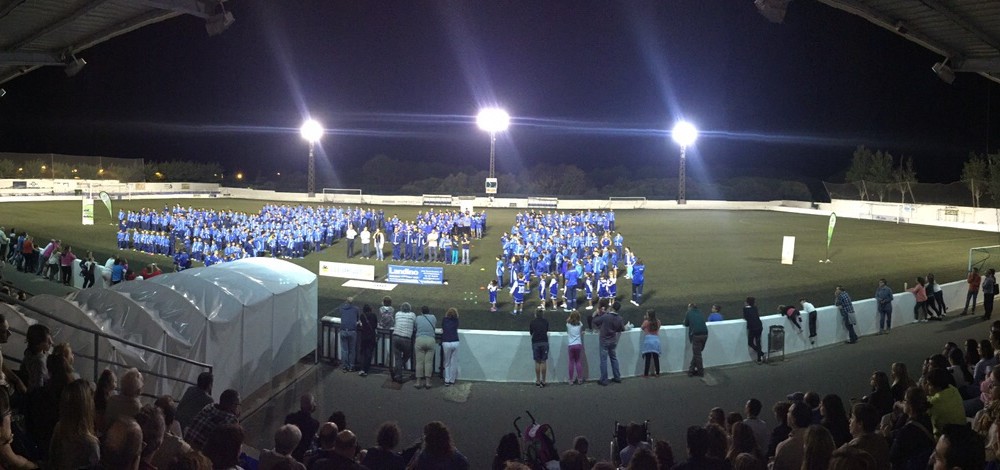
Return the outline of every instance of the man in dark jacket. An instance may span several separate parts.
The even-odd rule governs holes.
[[[620,332],[624,331],[624,324],[621,318],[617,313],[620,308],[620,303],[616,300],[609,311],[602,313],[594,319],[593,323],[600,331],[600,365],[601,377],[598,383],[603,386],[608,385],[608,371],[607,363],[610,361],[612,368],[613,378],[610,380],[616,383],[620,383],[621,379],[618,359],[617,361],[616,349]],[[600,311],[603,312],[603,305]]]
[[[359,316],[359,311],[357,307],[353,305],[353,297],[348,297],[340,308],[341,327],[340,331],[341,351],[342,369],[346,372],[351,372],[355,370],[355,361],[357,341],[357,331]]]

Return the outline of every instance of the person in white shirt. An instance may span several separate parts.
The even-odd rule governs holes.
[[[365,226],[360,234],[360,237],[362,245],[362,256],[368,259],[371,255],[371,240],[372,236],[367,226]]]
[[[358,234],[358,233],[353,226],[353,224],[349,224],[345,234],[345,238],[347,239],[347,258],[352,258],[354,253],[353,249],[355,240]]]
[[[815,344],[815,339],[817,335],[817,312],[815,307],[807,299],[803,298],[799,300],[802,307],[801,312],[807,314],[809,331],[809,337],[811,344]]]

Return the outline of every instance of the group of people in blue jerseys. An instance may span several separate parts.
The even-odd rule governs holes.
[[[341,238],[361,236],[363,244],[379,243],[374,251],[381,254],[381,243],[392,243],[393,260],[438,261],[450,264],[470,264],[471,239],[482,238],[487,213],[455,210],[441,211],[420,211],[413,221],[402,221],[395,215],[388,219],[382,209],[295,205],[264,205],[257,214],[226,210],[185,207],[178,205],[160,210],[146,208],[136,211],[119,211],[117,245],[120,250],[130,249],[151,254],[171,256],[178,270],[190,268],[194,260],[207,266],[248,257],[267,256],[282,258],[300,258],[329,246]]]
[[[385,223],[386,240],[392,245],[392,261],[436,262],[467,265],[471,263],[471,252],[472,240],[482,238],[486,224],[487,216],[485,211],[478,212],[454,210],[438,211],[432,209],[418,212],[413,221],[402,221],[395,215]]]
[[[576,310],[581,292],[585,300],[585,309],[590,310],[602,299],[615,299],[618,294],[619,268],[624,264],[624,278],[632,281],[632,303],[637,306],[641,300],[645,266],[624,243],[624,238],[616,228],[614,211],[589,211],[572,212],[536,212],[518,213],[510,231],[501,236],[501,255],[496,257],[495,277],[488,286],[492,312],[497,310],[497,292],[509,285],[513,305],[512,316],[522,313],[525,300],[532,290],[537,291],[538,309],[548,308],[555,310],[562,306],[565,311]]]

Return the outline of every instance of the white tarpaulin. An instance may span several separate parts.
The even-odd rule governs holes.
[[[317,278],[315,274],[292,263],[270,258],[247,258],[237,261],[161,275],[148,280],[125,282],[108,289],[85,289],[69,296],[68,301],[50,296],[37,296],[29,302],[62,318],[162,351],[214,366],[215,390],[234,389],[247,396],[314,349],[317,342]],[[166,375],[182,377],[193,382],[202,369],[115,342],[102,340],[101,356]],[[77,350],[93,352],[93,335],[72,330],[46,319],[42,321],[54,329],[56,342],[69,341]],[[145,392],[182,394],[184,384],[168,384],[147,376]],[[78,363],[76,369],[86,378],[91,372]]]

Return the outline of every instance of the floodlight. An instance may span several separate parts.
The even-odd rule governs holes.
[[[321,124],[317,121],[313,119],[309,119],[304,122],[300,129],[301,136],[307,141],[311,143],[318,142],[324,134],[324,130]]]
[[[206,30],[209,36],[219,35],[235,22],[235,19],[232,13],[224,10],[219,13],[211,16],[206,21]]]
[[[755,4],[760,14],[770,21],[776,23],[782,23],[787,11],[787,6],[790,0],[755,0]]]
[[[505,111],[498,108],[487,108],[480,111],[477,117],[477,124],[480,129],[492,133],[505,131],[509,127],[510,115]]]
[[[943,81],[948,84],[952,84],[955,79],[955,73],[952,68],[947,65],[947,58],[944,61],[936,63],[932,66],[932,71]]]
[[[71,59],[65,66],[64,72],[68,77],[72,77],[78,74],[87,63],[84,59],[74,57],[73,55]]]
[[[691,123],[684,121],[680,121],[673,127],[672,134],[673,140],[681,146],[686,147],[694,143],[698,136],[698,130]]]

